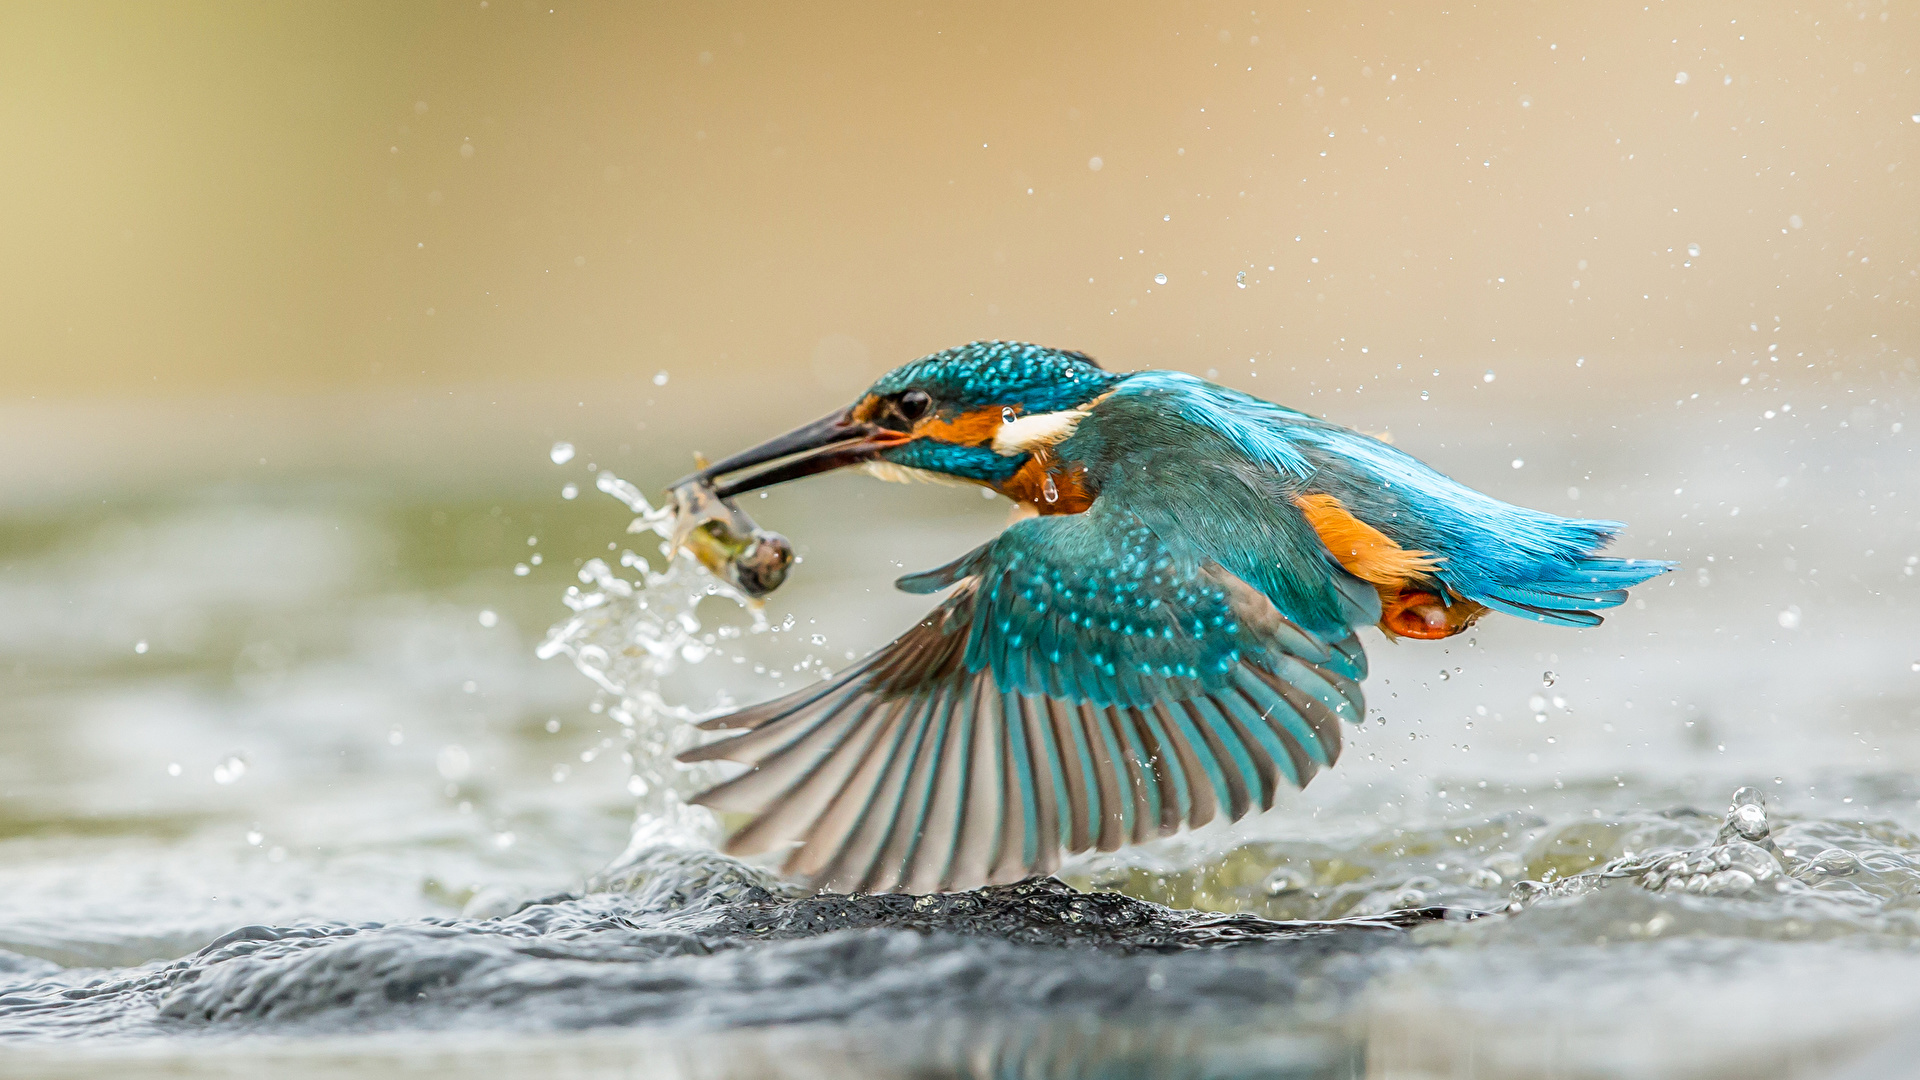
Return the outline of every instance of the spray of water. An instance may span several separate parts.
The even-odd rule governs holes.
[[[665,568],[656,572],[646,559],[630,550],[621,553],[617,568],[600,559],[589,560],[579,571],[580,584],[568,588],[563,600],[573,614],[552,628],[536,653],[543,659],[564,655],[600,689],[596,706],[622,725],[632,766],[629,789],[639,802],[629,848],[613,866],[631,866],[646,861],[649,853],[664,848],[706,848],[716,841],[720,827],[710,811],[687,802],[689,794],[715,780],[711,765],[686,766],[674,760],[678,753],[696,743],[697,730],[688,722],[725,698],[700,706],[678,675],[724,651],[723,640],[769,630],[759,605],[716,577],[685,552],[671,549],[672,510],[653,507],[636,486],[603,469],[597,475],[596,488],[626,505],[636,515],[627,532],[658,537]],[[696,608],[711,596],[735,603],[748,617],[747,627],[725,625],[706,632]]]

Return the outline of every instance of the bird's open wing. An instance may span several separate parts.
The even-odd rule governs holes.
[[[1340,752],[1339,722],[1362,720],[1365,657],[1351,632],[1337,642],[1306,632],[1264,595],[1201,553],[1168,543],[1138,516],[1097,504],[1085,514],[1029,519],[949,567],[901,581],[913,592],[958,586],[952,596],[907,634],[845,672],[787,697],[708,720],[704,726],[747,731],[682,755],[686,760],[731,759],[752,768],[697,797],[702,805],[757,815],[730,840],[729,851],[749,854],[798,840],[787,868],[825,887],[846,891],[963,889],[1056,869],[1062,851],[1106,850],[1270,806],[1281,783],[1302,784]]]

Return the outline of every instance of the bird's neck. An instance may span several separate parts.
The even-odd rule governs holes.
[[[1062,459],[1050,451],[1031,453],[1018,470],[1005,480],[988,485],[1016,503],[1029,504],[1042,515],[1082,513],[1091,505],[1094,493],[1089,488],[1086,469],[1081,463]]]

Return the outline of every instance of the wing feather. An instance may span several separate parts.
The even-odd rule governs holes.
[[[1107,850],[1272,806],[1283,783],[1300,784],[1338,757],[1341,722],[1365,715],[1358,685],[1366,660],[1355,638],[1306,630],[1263,593],[1209,559],[1164,543],[1155,529],[1127,512],[1097,506],[1081,515],[1023,521],[940,576],[956,587],[947,600],[890,646],[816,686],[703,723],[743,733],[687,753],[687,760],[732,759],[749,769],[695,798],[702,804],[756,815],[728,843],[732,852],[758,852],[797,842],[785,868],[823,888],[866,891],[959,889],[1056,870],[1064,853]]]

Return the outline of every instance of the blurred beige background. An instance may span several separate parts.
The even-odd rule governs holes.
[[[138,468],[170,455],[341,456],[460,445],[473,452],[604,429],[609,453],[645,427],[749,432],[821,411],[894,362],[976,337],[1016,337],[1087,350],[1118,368],[1180,366],[1324,412],[1328,387],[1363,387],[1398,400],[1497,368],[1510,406],[1554,389],[1618,399],[1703,387],[1776,344],[1792,379],[1865,376],[1911,364],[1919,328],[1920,9],[1874,0],[1755,6],[1718,4],[1238,5],[596,4],[469,0],[443,4],[5,4],[0,11],[0,407],[16,490],[61,471]]]

